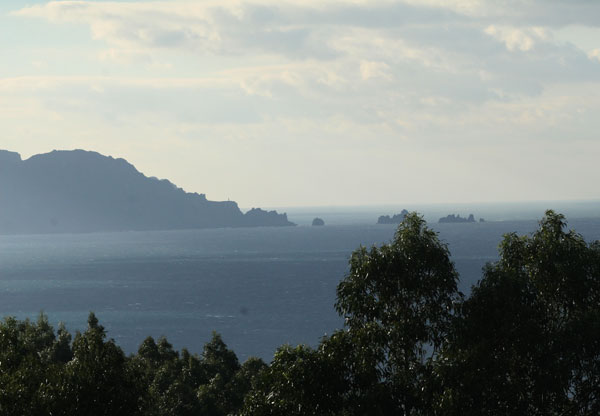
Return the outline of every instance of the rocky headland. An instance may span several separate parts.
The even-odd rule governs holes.
[[[287,215],[255,208],[243,214],[235,201],[209,201],[204,194],[186,192],[169,181],[147,177],[125,160],[83,150],[59,151],[36,155],[24,161],[18,153],[0,150],[0,233],[5,234],[145,230],[189,229],[198,228],[272,226],[287,226],[296,225],[287,220]]]

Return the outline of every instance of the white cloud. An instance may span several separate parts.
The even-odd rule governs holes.
[[[389,65],[384,62],[368,61],[360,61],[360,70],[361,76],[363,80],[367,80],[373,78],[382,78],[388,80],[392,79],[389,73]]]
[[[599,49],[595,49],[589,52],[588,55],[590,59],[592,59],[600,61],[600,47]]]
[[[548,41],[550,37],[548,31],[543,28],[537,27],[522,29],[511,27],[499,27],[494,25],[490,25],[485,29],[485,33],[505,43],[506,47],[509,51],[514,51],[519,50],[524,52],[532,50],[536,44],[535,43]]]
[[[93,37],[106,43],[107,48],[96,56],[102,64],[145,65],[149,84],[173,83],[181,72],[174,50],[188,61],[213,62],[213,70],[204,71],[200,76],[184,76],[184,83],[227,84],[250,94],[289,104],[296,100],[294,107],[308,109],[314,100],[324,114],[356,113],[366,105],[369,110],[361,118],[369,119],[388,116],[390,108],[402,105],[431,107],[423,97],[435,97],[436,107],[443,105],[446,111],[461,111],[491,100],[516,100],[520,97],[540,94],[543,89],[557,82],[599,80],[598,60],[590,60],[594,55],[557,42],[550,27],[519,24],[525,14],[513,1],[493,2],[487,0],[417,1],[317,1],[227,0],[223,1],[119,2],[56,1],[15,11],[16,16],[44,18],[57,23],[84,24],[89,26]],[[562,2],[553,1],[541,12],[546,15],[565,6]],[[168,77],[162,80],[152,76],[152,70],[170,71]],[[145,80],[129,76],[120,80],[138,85]],[[587,10],[583,2],[574,8]],[[513,24],[501,23],[511,19]],[[533,0],[525,8],[533,7]]]

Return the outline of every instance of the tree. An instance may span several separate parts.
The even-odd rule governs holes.
[[[219,334],[213,331],[212,340],[205,344],[202,355],[201,365],[204,381],[199,388],[197,394],[202,414],[209,416],[225,416],[237,408],[233,406],[232,399],[236,396],[234,378],[240,369],[240,365],[236,355],[233,351],[229,350]],[[238,407],[242,403],[237,403]]]
[[[336,308],[345,319],[345,329],[323,339],[316,351],[305,346],[280,348],[269,368],[261,373],[258,384],[246,400],[245,414],[268,415],[290,414],[323,415],[361,415],[414,414],[427,406],[423,391],[428,384],[433,361],[443,345],[456,303],[462,299],[457,287],[458,276],[450,259],[446,245],[440,242],[436,233],[427,227],[423,218],[414,213],[407,215],[399,227],[392,242],[369,250],[361,247],[351,255],[349,275],[338,285]]]
[[[83,333],[77,332],[72,344],[73,358],[66,364],[60,385],[58,401],[61,406],[51,414],[122,415],[133,415],[137,409],[137,400],[139,393],[129,371],[127,371],[125,355],[112,339],[105,341],[106,334],[104,328],[100,325],[94,313],[90,313],[88,319],[88,329]]]
[[[14,317],[8,317],[0,325],[0,414],[47,414],[47,410],[55,401],[59,375],[62,367],[61,362],[56,358],[64,356],[60,353],[68,354],[68,344],[64,347],[62,335],[57,342],[53,329],[50,325],[46,315],[40,314],[36,322],[31,322],[27,320],[19,322]]]
[[[140,404],[140,413],[146,415],[206,415],[223,416],[237,412],[241,407],[245,396],[252,384],[254,377],[265,365],[260,359],[252,358],[241,366],[234,352],[229,350],[219,334],[214,331],[211,340],[205,344],[202,355],[191,354],[185,348],[180,353],[174,350],[171,344],[162,336],[156,343],[152,337],[148,337],[139,347],[137,355],[132,357],[129,362],[130,371],[134,374],[141,391]]]
[[[378,373],[378,380],[388,389],[388,399],[397,412],[409,414],[424,407],[422,392],[426,384],[431,365],[444,343],[445,336],[455,307],[462,297],[457,289],[458,275],[450,259],[447,246],[439,241],[436,233],[427,227],[425,221],[415,213],[407,215],[399,227],[392,242],[369,250],[363,247],[353,253],[350,262],[350,273],[338,286],[336,308],[345,319],[347,329],[356,343],[360,355],[368,357],[368,361],[373,362]]]
[[[442,414],[470,415],[492,414],[515,415],[527,414],[552,415],[600,415],[600,246],[598,242],[587,244],[582,236],[572,231],[564,232],[566,223],[562,215],[548,210],[537,231],[531,236],[506,235],[500,246],[500,260],[486,267],[481,281],[475,286],[469,299],[463,304],[437,368],[438,378],[443,386],[437,403]]]
[[[334,357],[328,354],[324,347],[330,340],[326,339],[317,350],[302,344],[296,347],[285,345],[278,348],[269,367],[263,369],[257,378],[254,387],[246,398],[243,414],[257,416],[277,415],[304,416],[322,416],[342,414],[346,407],[345,395],[348,390],[348,386],[345,382],[342,360],[349,357]]]

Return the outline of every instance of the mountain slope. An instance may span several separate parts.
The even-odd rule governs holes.
[[[204,194],[187,193],[167,180],[146,177],[124,159],[116,159],[94,152],[75,150],[71,151],[54,151],[50,153],[37,155],[23,161],[18,153],[0,151],[0,233],[90,232],[95,231],[178,229],[195,228],[295,225],[288,221],[286,215],[255,209],[244,215],[234,201],[218,202],[207,200]]]

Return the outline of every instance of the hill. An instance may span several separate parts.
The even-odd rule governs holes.
[[[231,227],[274,226],[295,225],[288,221],[286,215],[254,208],[245,215],[234,201],[209,201],[204,194],[188,193],[168,181],[147,177],[125,160],[82,150],[58,151],[37,155],[25,160],[17,153],[0,150],[0,234],[148,230]]]

